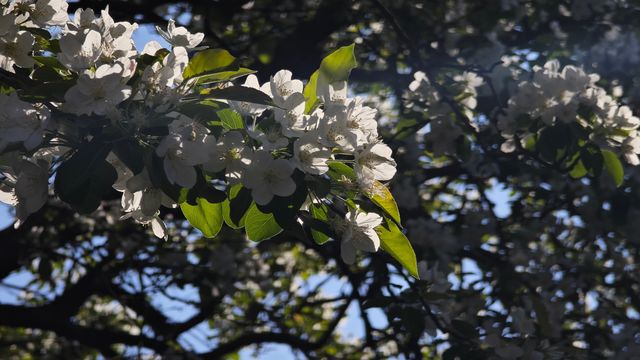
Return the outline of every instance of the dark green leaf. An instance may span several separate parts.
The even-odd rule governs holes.
[[[323,204],[311,204],[309,207],[309,211],[313,219],[317,220],[317,222],[311,223],[305,221],[305,223],[311,227],[311,233],[314,240],[317,244],[322,244],[328,241],[332,236],[332,230],[327,222],[328,218],[328,207]]]
[[[465,321],[455,319],[451,321],[452,328],[459,334],[470,339],[477,338],[478,334],[477,330],[475,326]]]
[[[580,151],[580,157],[583,164],[585,168],[591,176],[598,177],[601,173],[603,168],[604,162],[604,158],[602,153],[597,145],[593,144],[586,144]]]
[[[155,155],[155,152],[150,152],[146,154],[145,161],[145,167],[148,171],[149,177],[154,187],[162,189],[162,191],[174,201],[179,202],[181,192],[181,188],[169,181],[164,170],[163,159]]]
[[[245,102],[272,106],[274,105],[271,97],[257,89],[241,86],[231,86],[224,88],[211,90],[202,95],[206,99],[220,99]]]
[[[556,162],[563,154],[563,150],[567,148],[571,139],[571,132],[569,127],[565,125],[560,124],[544,128],[540,133],[536,143],[536,149],[544,159],[550,162]]]
[[[236,229],[244,227],[246,213],[251,205],[252,201],[250,190],[246,189],[241,184],[237,184],[229,188],[228,193],[228,198],[223,203],[223,217],[226,224],[230,227]]]
[[[123,163],[135,174],[139,174],[143,170],[144,166],[144,156],[145,150],[135,139],[128,139],[120,141],[114,143],[112,151],[117,156],[119,160]]]
[[[204,85],[213,83],[230,81],[250,74],[256,73],[256,71],[244,67],[240,67],[236,70],[233,70],[217,72],[199,77],[198,84]]]
[[[60,198],[81,213],[91,213],[99,206],[103,198],[112,190],[112,186],[117,178],[117,173],[113,166],[105,160],[111,149],[111,145],[95,139],[81,146],[76,153],[60,165],[56,172],[55,185],[55,191]]]
[[[197,199],[202,198],[211,203],[222,203],[227,197],[225,193],[215,188],[207,179],[206,175],[198,168],[196,168],[197,174],[197,181],[194,187],[190,189],[181,189],[180,194],[180,199],[179,203],[185,202],[185,201],[192,205],[197,205]]]

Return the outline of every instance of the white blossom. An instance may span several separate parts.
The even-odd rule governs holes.
[[[0,36],[6,35],[10,33],[15,33],[18,31],[18,27],[16,24],[17,19],[15,14],[6,10],[0,12]]]
[[[176,47],[166,56],[161,63],[157,62],[145,69],[142,76],[142,81],[145,85],[139,98],[144,100],[149,107],[154,107],[158,111],[166,111],[179,101],[181,94],[176,87],[181,83],[183,79],[182,74],[189,60],[186,49],[182,47]]]
[[[262,129],[251,130],[248,132],[250,137],[260,142],[261,149],[269,151],[274,150],[285,148],[289,143],[289,139],[283,135],[282,131],[282,127],[278,124],[274,124]]]
[[[132,39],[133,32],[137,29],[138,25],[136,23],[120,22],[114,22],[108,12],[108,7],[101,11],[101,24],[100,28],[102,37],[102,42],[101,61],[105,63],[122,62],[126,62],[126,59],[131,59],[137,55],[135,45]]]
[[[350,265],[354,263],[357,250],[369,252],[376,252],[380,246],[380,240],[375,228],[381,224],[383,220],[381,216],[373,212],[369,213],[362,212],[358,209],[351,209],[345,216],[345,221],[340,227],[339,231],[342,235],[341,242],[341,255],[344,262]]]
[[[231,183],[235,183],[239,182],[245,170],[251,163],[251,149],[246,146],[244,139],[241,133],[237,131],[229,131],[221,136],[208,162],[204,164],[204,170],[212,172],[217,172],[225,170],[227,180]]]
[[[18,31],[20,32],[7,34],[0,36],[0,68],[10,72],[16,72],[13,68],[14,65],[24,68],[31,68],[36,62],[28,55],[32,50],[34,42],[34,38],[33,35],[25,31]]]
[[[543,67],[534,67],[533,80],[520,82],[516,93],[509,99],[507,108],[498,119],[498,128],[505,141],[501,147],[504,152],[514,151],[517,147],[516,138],[522,139],[531,133],[530,125],[539,118],[547,125],[576,122],[591,131],[590,138],[594,142],[619,151],[631,165],[637,163],[637,129],[640,125],[640,119],[633,115],[629,107],[619,104],[601,88],[596,85],[600,77],[596,74],[587,74],[583,69],[572,66],[565,66],[562,70],[557,60],[548,61]]]
[[[330,150],[320,144],[314,134],[304,135],[295,141],[293,147],[294,153],[293,162],[297,168],[306,173],[317,175],[321,175],[327,172],[329,168],[327,161],[333,158]]]
[[[163,164],[166,176],[170,183],[174,183],[184,188],[191,188],[196,185],[197,178],[197,174],[194,166],[203,164],[208,162],[211,150],[213,150],[216,142],[215,136],[209,134],[209,132],[207,128],[195,121],[184,116],[180,116],[169,125],[170,134],[162,139],[156,150],[156,154],[163,159]]]
[[[304,114],[305,108],[305,99],[303,93],[293,93],[280,103],[275,103],[280,107],[274,108],[274,116],[276,121],[281,124],[284,134],[291,137],[300,136],[311,127],[313,119],[308,115]]]
[[[150,226],[155,236],[162,238],[166,238],[166,226],[159,216],[159,210],[160,206],[171,207],[176,207],[173,202],[161,189],[155,188],[151,182],[147,171],[144,169],[141,173],[131,177],[126,180],[124,188],[117,188],[115,189],[123,192],[121,201],[121,205],[125,213],[120,219],[125,219],[130,218],[139,223]]]
[[[52,26],[63,26],[68,20],[68,4],[66,0],[37,0],[35,3],[29,6],[29,19],[36,25],[41,27]],[[27,0],[30,2],[33,0]]]
[[[92,29],[99,30],[100,26],[99,27],[100,20],[96,18],[94,10],[90,8],[84,9],[79,8],[75,12],[72,18],[72,21],[67,22],[65,34],[66,33],[84,32]]]
[[[627,162],[632,165],[640,165],[640,159],[638,155],[640,154],[640,137],[627,137],[623,142],[621,146],[621,150],[624,157]]]
[[[295,168],[289,160],[283,159],[274,159],[269,152],[263,151],[259,151],[254,154],[251,162],[251,166],[246,169],[243,179],[243,185],[249,189],[255,202],[259,205],[265,205],[269,203],[275,195],[285,197],[292,195],[295,191],[296,185],[291,176]]]
[[[102,39],[100,33],[94,30],[87,30],[89,31],[75,33],[67,32],[60,38],[59,42],[61,51],[58,55],[58,60],[68,68],[74,71],[79,72],[86,70],[92,67],[100,57],[101,53]]]
[[[17,222],[13,225],[17,228],[26,220],[29,215],[39,210],[46,202],[48,198],[49,163],[40,159],[35,162],[22,159],[14,163],[11,167],[1,169],[6,178],[0,186],[0,201],[15,207]]]
[[[188,31],[185,27],[176,27],[174,19],[170,19],[167,26],[167,31],[162,30],[160,27],[156,26],[156,29],[161,36],[174,47],[183,47],[189,49],[195,48],[197,46],[201,43],[204,37],[204,33],[197,33],[193,34]]]
[[[131,88],[125,84],[125,79],[122,75],[124,70],[121,64],[109,65],[105,64],[97,68],[95,72],[88,71],[80,75],[76,84],[67,91],[65,95],[65,102],[63,109],[72,113],[80,115],[84,114],[88,115],[92,114],[105,115],[117,105],[128,98],[131,93]]]
[[[340,116],[331,110],[330,109],[326,115],[319,117],[317,131],[319,142],[324,145],[331,148],[336,147],[346,152],[352,152],[356,149],[358,141],[358,135],[362,133],[357,129],[350,129],[347,120],[348,120],[346,116]]]
[[[42,107],[40,111],[30,104],[19,99],[16,93],[11,93],[10,95],[0,94],[0,109],[4,109],[0,113],[0,151],[4,150],[8,144],[22,143],[26,150],[31,150],[37,147],[41,142],[43,137],[44,131],[49,124],[49,112],[46,108]]]
[[[349,133],[348,137],[355,140],[356,147],[368,143],[370,139],[377,139],[378,135],[377,128],[377,122],[375,118],[377,113],[375,109],[362,105],[362,98],[354,98],[345,100],[341,102],[334,102],[326,105],[325,115],[328,117],[335,117],[334,123],[342,125],[342,132]]]
[[[248,116],[255,117],[261,115],[267,108],[267,106],[248,102],[236,101],[229,101],[229,105],[236,111],[240,114],[244,116]],[[246,77],[245,82],[241,86],[258,90],[261,90],[261,87],[259,83],[258,79],[255,75],[251,74]]]
[[[355,164],[354,168],[358,178],[366,182],[374,180],[379,180],[384,181],[389,180],[396,174],[396,164],[392,157],[392,150],[386,145],[382,143],[374,143],[356,151],[355,156]]]
[[[292,73],[288,70],[280,70],[270,78],[270,82],[263,86],[263,91],[271,96],[277,106],[282,107],[286,109],[290,109],[285,102],[288,98],[296,94],[302,94],[303,90],[303,84],[301,80],[296,79],[292,79]]]

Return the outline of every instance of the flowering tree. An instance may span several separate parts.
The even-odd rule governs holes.
[[[634,214],[640,146],[637,91],[636,54],[620,43],[638,43],[627,2],[567,1],[505,1],[487,6],[468,1],[434,3],[370,1],[219,1],[205,9],[195,2],[143,4],[115,1],[107,8],[58,0],[1,1],[0,37],[0,200],[14,208],[15,224],[0,233],[6,251],[0,252],[2,287],[18,292],[0,307],[1,354],[18,358],[39,352],[67,357],[129,357],[224,358],[250,345],[279,342],[310,358],[466,358],[524,359],[614,357],[622,359],[638,357],[638,287]],[[155,23],[163,42],[151,41],[137,49],[132,39],[139,25],[118,19]],[[364,330],[358,339],[344,337],[340,322],[357,317]],[[186,316],[170,311],[176,305]]]

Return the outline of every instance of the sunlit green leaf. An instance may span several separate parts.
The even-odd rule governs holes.
[[[246,214],[245,223],[245,227],[247,236],[250,240],[258,242],[261,241],[266,240],[282,232],[282,228],[279,226],[272,213],[264,213],[258,209],[255,203],[253,203]]]
[[[183,73],[184,80],[200,77],[231,71],[235,71],[240,70],[235,57],[227,51],[223,49],[209,49],[197,53],[191,58]]]
[[[384,223],[377,227],[376,230],[380,238],[382,248],[401,264],[414,278],[419,278],[417,264],[416,256],[411,244],[407,238],[393,221],[387,219]]]
[[[569,175],[574,179],[578,179],[584,177],[588,173],[581,160],[579,160],[573,167],[570,171]]]
[[[220,119],[222,127],[228,130],[235,130],[244,129],[245,125],[241,115],[229,108],[225,108],[227,109],[218,110],[217,115]]]
[[[180,207],[185,217],[193,227],[197,228],[203,233],[204,237],[211,238],[215,237],[221,229],[223,221],[222,214],[222,203],[211,203],[202,197],[198,197],[193,205],[186,201],[181,203]]]
[[[604,165],[607,171],[613,178],[617,187],[619,187],[623,183],[624,179],[624,170],[621,162],[616,154],[609,150],[602,150],[601,152],[604,159]]]
[[[355,48],[355,44],[341,47],[330,54],[323,59],[318,70],[313,73],[304,89],[304,95],[306,100],[305,111],[307,114],[317,106],[318,98],[318,90],[326,85],[348,80],[351,70],[357,67],[357,63],[354,52]]]
[[[396,223],[400,224],[400,215],[398,207],[394,198],[388,188],[378,181],[374,181],[372,189],[366,193],[367,197],[368,197],[377,205],[387,213]]]

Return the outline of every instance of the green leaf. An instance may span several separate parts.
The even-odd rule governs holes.
[[[330,54],[323,59],[318,70],[313,73],[303,92],[306,100],[305,113],[309,113],[317,106],[318,100],[318,87],[322,87],[331,84],[342,81],[346,81],[349,77],[351,70],[357,67],[357,63],[354,52],[355,48],[355,44],[341,47]]]
[[[354,181],[356,178],[355,170],[349,166],[339,161],[331,160],[327,162],[329,168],[328,175],[334,179],[338,179],[344,176]]]
[[[246,213],[245,226],[247,236],[250,240],[258,242],[268,239],[282,232],[282,228],[277,223],[273,214],[271,213],[264,213],[258,209],[258,208],[254,202]]]
[[[317,94],[317,86],[318,80],[319,70],[316,70],[311,76],[303,91],[303,94],[305,98],[305,114],[310,114],[315,108],[319,102]]]
[[[197,183],[190,189],[181,188],[180,193],[179,203],[187,202],[192,205],[197,205],[197,199],[202,198],[210,203],[221,203],[227,199],[227,195],[222,191],[215,188],[209,181],[207,176],[198,168],[196,168],[197,176]]]
[[[252,201],[251,195],[249,190],[245,188],[240,184],[237,184],[228,189],[228,198],[222,203],[223,217],[226,224],[233,229],[239,229],[244,227],[246,215],[247,211],[251,205]]]
[[[536,144],[535,143],[536,149],[544,159],[550,162],[556,162],[563,154],[571,139],[571,132],[568,126],[561,124],[557,124],[553,126],[543,128],[540,132]]]
[[[350,74],[351,70],[357,67],[357,63],[355,55],[355,44],[341,47],[330,54],[323,59],[320,65],[318,79],[319,82],[323,80],[330,84],[340,81],[346,81]]]
[[[331,188],[331,179],[324,177],[313,176],[308,174],[305,179],[306,186],[316,195],[320,198],[327,197],[330,192]]]
[[[195,199],[196,205],[193,205],[186,201],[181,203],[180,207],[185,217],[192,226],[200,230],[206,238],[212,238],[216,236],[220,230],[223,222],[222,213],[222,203],[210,203],[205,198],[199,197]]]
[[[64,74],[68,74],[69,71],[54,57],[38,56],[34,56],[33,58],[38,63],[34,66],[34,70],[31,76],[32,79],[37,80],[41,82],[64,81],[65,79]]]
[[[90,213],[97,209],[104,197],[113,190],[112,186],[117,178],[117,173],[113,166],[105,160],[111,149],[110,144],[95,139],[81,146],[73,156],[61,164],[57,170],[54,184],[57,195],[80,213]]]
[[[124,164],[135,174],[139,174],[144,168],[144,148],[134,139],[128,138],[114,143],[112,151],[118,158]]]
[[[613,178],[617,187],[619,187],[623,183],[624,179],[624,171],[623,166],[616,154],[609,150],[602,150],[601,152],[604,159],[604,166],[608,172]]]
[[[20,95],[21,99],[34,102],[43,101],[53,101],[64,102],[64,95],[70,88],[76,84],[75,80],[71,79],[69,80],[51,81],[42,83],[24,90]]]
[[[180,104],[178,110],[181,113],[190,117],[206,123],[210,121],[219,120],[216,112],[229,106],[221,102],[217,102],[213,100],[203,100],[198,102],[185,102]]]
[[[571,170],[569,174],[572,178],[577,179],[581,178],[587,175],[587,170],[581,160],[579,160],[573,167]]]
[[[451,323],[452,328],[459,334],[467,338],[477,338],[478,334],[476,327],[472,324],[468,322],[456,319],[453,319]]]
[[[204,85],[213,83],[230,81],[250,74],[256,73],[256,71],[248,68],[241,67],[236,70],[223,71],[207,75],[201,76],[198,80],[198,84]]]
[[[593,144],[586,144],[580,151],[580,157],[583,164],[585,168],[592,176],[596,177],[600,176],[603,168],[604,162],[604,158],[602,153],[597,145]]]
[[[217,115],[220,119],[223,128],[230,130],[237,130],[244,129],[245,125],[241,115],[235,111],[229,108],[225,108],[217,111]]]
[[[522,140],[523,144],[523,148],[529,151],[533,151],[536,147],[536,136],[533,134],[527,134]]]
[[[417,279],[419,279],[416,256],[411,244],[407,238],[393,221],[386,219],[385,223],[377,227],[376,230],[380,238],[382,248],[400,263],[404,268],[408,270],[411,275]]]
[[[220,99],[245,102],[270,106],[274,106],[272,99],[266,94],[257,89],[241,86],[231,86],[226,88],[214,89],[208,91],[202,95],[206,99]]]
[[[541,334],[545,336],[549,336],[553,331],[552,327],[549,320],[549,314],[545,305],[540,299],[537,294],[534,294],[529,297],[532,301],[533,308],[536,314],[537,324],[539,325]]]
[[[309,211],[312,216],[312,218],[318,220],[319,224],[311,224],[311,233],[313,238],[315,242],[319,244],[323,244],[332,238],[326,233],[329,231],[322,231],[320,224],[326,225],[326,227],[330,227],[327,223],[328,217],[328,209],[326,205],[322,204],[311,204],[309,207]]]
[[[22,27],[22,30],[26,30],[34,35],[39,36],[45,39],[51,39],[51,35],[47,30],[37,27]]]
[[[399,224],[401,223],[399,210],[395,200],[388,188],[378,181],[374,181],[372,190],[366,193],[367,197],[368,197],[377,205],[389,215],[395,222]]]
[[[235,71],[239,70],[239,66],[237,64],[236,58],[227,51],[223,49],[209,49],[197,53],[192,57],[183,73],[183,77],[185,80],[210,75],[222,73],[222,72]]]

